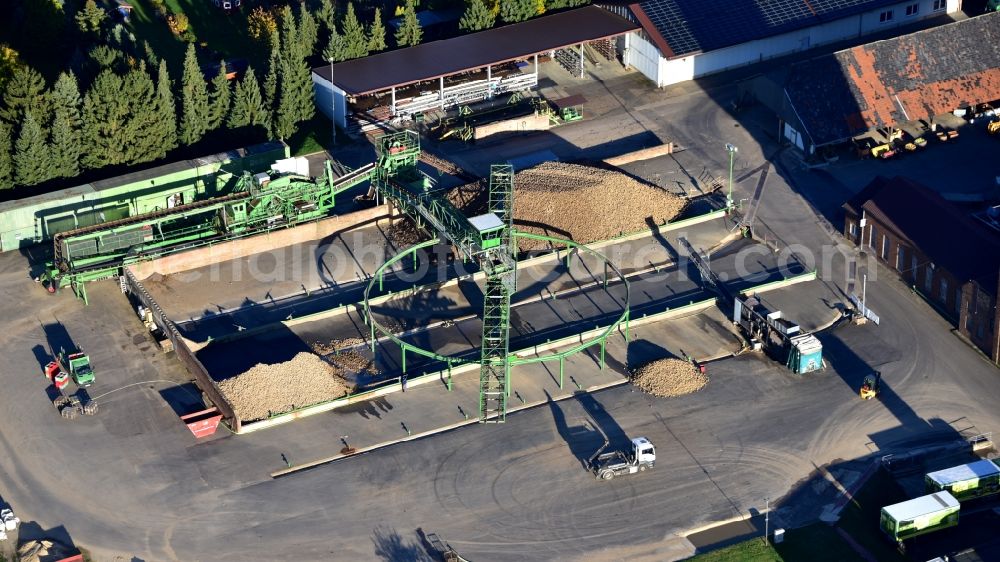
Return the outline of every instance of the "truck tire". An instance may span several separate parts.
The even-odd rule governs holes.
[[[614,472],[612,471],[606,471],[600,474],[600,476],[602,480],[612,480],[614,477]]]
[[[72,420],[76,419],[79,414],[78,407],[68,406],[61,409],[60,413],[65,419]]]
[[[639,471],[642,472],[646,471],[648,467],[644,464],[639,466]]]
[[[82,406],[82,413],[85,415],[96,415],[98,412],[98,404],[92,401],[85,404],[87,405]]]

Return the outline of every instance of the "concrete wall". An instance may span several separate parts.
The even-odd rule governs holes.
[[[768,59],[804,51],[818,46],[865,35],[908,24],[927,18],[955,12],[960,9],[960,0],[943,0],[945,7],[937,11],[933,11],[935,0],[910,0],[854,16],[795,31],[700,54],[696,54],[671,60],[659,56],[659,68],[654,72],[642,72],[662,86],[682,82],[720,71],[756,63]],[[881,14],[891,10],[894,14],[889,21],[881,21]],[[906,7],[917,4],[917,13],[907,16]],[[636,38],[634,33],[631,39],[634,43]]]
[[[551,124],[548,116],[541,114],[533,114],[531,115],[498,121],[476,126],[474,130],[474,139],[478,140],[502,133],[512,133],[532,131],[541,131],[548,130]]]
[[[389,216],[388,206],[382,205],[373,208],[328,218],[294,227],[220,243],[166,256],[158,259],[136,264],[129,267],[140,281],[155,273],[167,275],[220,263],[292,245],[321,239],[333,233],[352,229]]]

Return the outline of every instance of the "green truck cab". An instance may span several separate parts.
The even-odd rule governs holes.
[[[65,349],[61,349],[59,356],[59,362],[63,370],[68,373],[76,384],[80,387],[90,387],[95,381],[95,375],[91,366],[89,356],[84,353],[80,350],[73,352],[67,353]]]

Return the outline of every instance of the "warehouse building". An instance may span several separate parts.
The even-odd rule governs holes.
[[[312,74],[316,106],[339,127],[351,130],[353,125],[416,118],[426,112],[458,107],[501,96],[534,90],[538,85],[538,66],[541,61],[554,60],[577,76],[583,76],[586,62],[583,46],[590,45],[607,58],[615,56],[614,39],[637,29],[638,25],[595,6],[589,6],[483,31],[314,68]]]
[[[817,57],[754,79],[748,87],[759,101],[777,114],[780,137],[810,155],[825,145],[841,143],[874,130],[912,127],[911,133],[920,133],[920,119],[931,124],[936,116],[1000,99],[1000,13],[993,13]]]
[[[685,81],[722,71],[808,50],[818,46],[865,36],[929,18],[959,12],[962,0],[770,0],[765,2],[745,0],[646,0],[625,5],[607,5],[606,8],[637,23],[642,29],[626,35],[621,45],[624,63],[641,72],[660,87]]]
[[[1000,311],[996,298],[1000,292],[1000,230],[993,230],[986,221],[977,220],[927,187],[906,178],[898,177],[890,179],[878,177],[844,206],[846,212],[844,236],[896,272],[956,327],[961,334],[975,345],[996,364],[1000,364]]]

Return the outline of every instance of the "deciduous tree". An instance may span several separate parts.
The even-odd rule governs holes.
[[[488,29],[493,27],[495,23],[495,17],[483,0],[468,0],[466,8],[459,22],[459,28],[464,31],[471,32]]]
[[[101,25],[107,17],[105,10],[98,6],[94,0],[86,0],[82,9],[76,14],[75,19],[78,28],[84,35],[95,35],[100,31]]]
[[[503,0],[501,3],[501,9],[500,11],[501,17],[505,23],[514,23],[524,21],[537,15],[537,8],[534,0]]]

